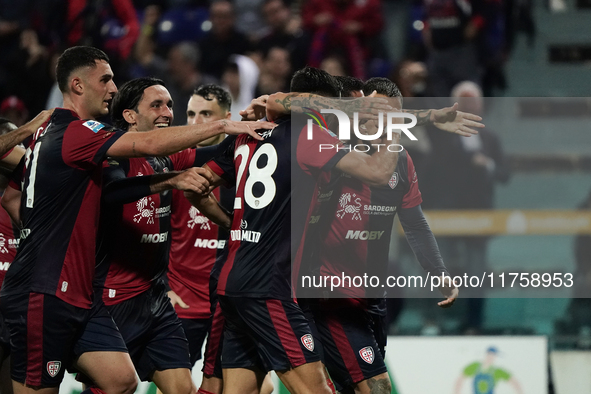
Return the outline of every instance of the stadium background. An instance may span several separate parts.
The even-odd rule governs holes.
[[[481,356],[492,343],[514,337],[516,349],[542,336],[546,340],[535,345],[548,349],[537,376],[548,393],[589,393],[591,388],[583,377],[591,372],[591,304],[588,299],[574,299],[576,288],[591,285],[591,218],[589,214],[591,182],[591,137],[590,126],[591,102],[586,96],[591,89],[591,3],[587,0],[512,1],[506,0],[480,0],[472,3],[479,29],[472,42],[478,53],[478,80],[486,94],[484,122],[499,138],[509,176],[494,184],[493,207],[482,212],[460,212],[467,220],[451,222],[437,220],[443,209],[465,209],[445,203],[437,196],[446,194],[447,202],[462,198],[462,185],[445,181],[462,177],[438,148],[451,143],[453,136],[436,136],[432,130],[424,130],[423,144],[415,146],[417,167],[427,215],[442,246],[443,258],[451,269],[461,270],[466,250],[451,253],[456,237],[483,232],[491,236],[485,256],[489,272],[571,272],[576,286],[553,299],[542,292],[527,298],[520,291],[474,303],[461,298],[451,310],[437,310],[432,300],[408,298],[394,305],[401,311],[389,328],[398,341],[418,336],[435,338],[443,344],[460,336],[468,341],[479,337],[490,345],[478,344],[468,358]],[[284,2],[286,9],[265,12],[262,0],[234,0],[235,21],[220,9],[214,10],[207,1],[175,0],[96,1],[74,0],[0,0],[0,114],[20,125],[47,106],[56,106],[52,69],[61,50],[77,43],[93,44],[106,50],[112,58],[118,85],[129,78],[150,74],[164,78],[181,109],[185,104],[183,81],[211,82],[216,80],[234,90],[234,102],[248,102],[245,97],[287,89],[290,73],[305,64],[316,62],[334,73],[343,72],[366,77],[385,76],[396,80],[405,94],[424,96],[431,94],[429,77],[431,49],[423,43],[423,34],[428,16],[426,2],[406,0],[354,2],[378,5],[362,17],[365,21],[384,20],[359,36],[357,52],[316,50],[326,45],[314,24],[320,5],[333,0]],[[543,229],[531,226],[517,234],[501,224],[487,229],[479,228],[475,214],[500,223],[517,210],[528,218],[551,213],[551,221],[542,222]],[[403,241],[393,240],[392,264],[403,273],[414,273],[417,269]],[[225,52],[215,45],[214,31],[237,28],[224,48],[234,48],[236,54],[249,55],[252,62]],[[499,363],[511,363],[511,354],[499,349]],[[176,111],[176,124],[183,124],[183,109]],[[360,67],[348,61],[353,56],[364,59]],[[498,393],[508,389],[499,384]],[[421,371],[411,371],[419,379]]]

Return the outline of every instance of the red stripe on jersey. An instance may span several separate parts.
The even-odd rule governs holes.
[[[36,293],[30,293],[27,314],[27,367],[25,384],[29,386],[40,386],[42,377],[43,365],[43,316],[44,294]]]
[[[268,299],[266,302],[270,317],[284,349],[291,363],[292,367],[296,367],[305,364],[306,360],[298,340],[288,319],[284,308],[280,300]]]
[[[18,238],[14,236],[14,231],[12,226],[12,222],[6,210],[0,208],[0,286],[1,286],[6,273],[16,254],[17,242],[16,244]]]
[[[95,271],[95,258],[97,233],[100,210],[99,212],[101,194],[102,168],[98,167],[93,173],[92,178],[89,182],[82,200],[65,255],[55,295],[67,303],[80,308],[90,309],[92,302],[92,283]]]
[[[12,148],[3,155],[2,156],[1,158],[0,156],[0,160],[3,160],[4,159],[13,152],[14,148],[14,147]]]
[[[219,354],[225,320],[219,304],[216,307],[212,321],[210,331],[208,335],[207,345],[204,360],[203,374],[212,376],[214,373],[215,364]]]
[[[219,165],[212,160],[211,160],[205,164],[217,175],[220,176],[225,173],[224,172]]]
[[[244,166],[242,175],[239,170],[243,160],[245,160],[244,155],[234,155],[234,165],[236,172],[236,177],[241,176],[241,179],[237,179],[235,201],[240,199],[240,208],[234,207],[234,212],[228,248],[229,248],[228,256],[221,270],[218,282],[217,294],[225,295],[225,290],[229,274],[234,264],[236,255],[241,243],[241,239],[232,241],[232,231],[237,230],[241,232],[241,226],[244,213],[244,196],[246,180],[248,177],[248,168],[257,146],[258,141],[251,138],[247,139],[240,139],[239,137],[236,141],[235,153],[241,146],[246,145],[249,147],[248,152],[248,157]],[[223,175],[223,170],[216,164],[217,167]],[[215,164],[212,160],[208,164]]]
[[[342,326],[338,320],[331,318],[329,321],[328,326],[333,340],[350,375],[353,380],[353,383],[357,383],[362,381],[365,379],[362,371],[357,361],[356,355]]]

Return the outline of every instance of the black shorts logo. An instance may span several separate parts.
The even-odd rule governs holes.
[[[310,351],[312,352],[314,349],[314,342],[313,338],[311,334],[306,334],[301,337],[301,341],[304,346]]]
[[[59,372],[61,366],[61,362],[59,361],[51,361],[47,363],[47,370],[48,374],[52,377],[55,377]]]
[[[373,363],[374,359],[374,351],[372,347],[368,346],[360,350],[359,353],[361,357],[366,363],[371,364]]]

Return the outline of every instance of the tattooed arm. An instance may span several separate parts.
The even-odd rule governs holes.
[[[472,128],[481,128],[485,126],[479,122],[483,119],[477,115],[460,111],[457,111],[458,105],[456,102],[453,106],[435,110],[403,110],[403,112],[409,113],[415,115],[417,119],[417,126],[424,125],[430,123],[441,130],[465,136],[469,136],[478,132]]]

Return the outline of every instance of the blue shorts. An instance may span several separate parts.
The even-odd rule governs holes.
[[[320,361],[320,356],[316,349],[310,326],[298,304],[291,300],[260,299],[255,298],[219,296],[219,302],[225,319],[224,336],[222,354],[222,368],[255,368],[265,371],[285,371],[307,363]]]
[[[124,340],[139,377],[143,381],[150,381],[154,372],[170,369],[185,368],[190,370],[192,366],[189,354],[189,347],[183,327],[171,303],[164,286],[158,283],[141,294],[115,305],[111,305],[107,307]]]
[[[37,293],[25,293],[2,297],[0,307],[10,334],[12,363],[11,374],[12,379],[32,387],[57,387],[61,383],[66,369],[70,369],[73,363],[81,354],[91,351],[111,351],[128,352],[124,342],[115,324],[102,303],[94,305],[91,310],[73,306],[52,295]]]

